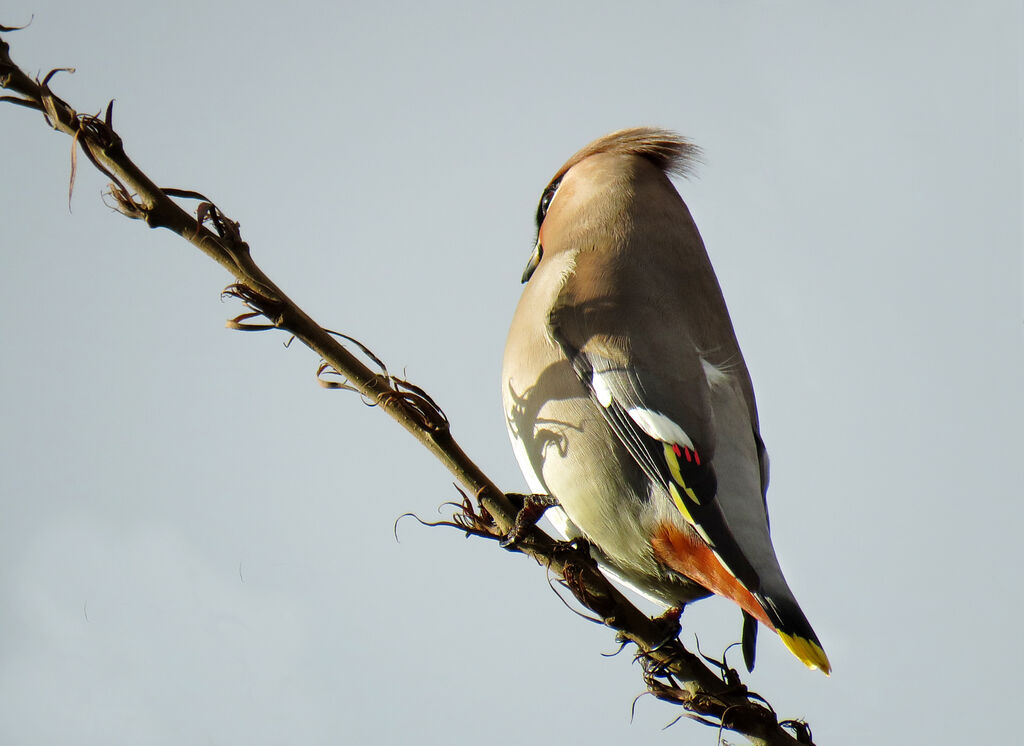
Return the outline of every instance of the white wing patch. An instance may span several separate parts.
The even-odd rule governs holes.
[[[596,397],[598,401],[603,407],[607,408],[611,406],[613,399],[612,391],[601,373],[595,371],[592,376],[592,386]]]
[[[666,443],[675,444],[695,451],[693,443],[682,427],[663,414],[650,410],[637,407],[626,410],[629,417],[650,437]]]
[[[679,445],[695,451],[693,443],[682,427],[663,414],[643,407],[633,407],[626,410],[628,415],[639,428],[650,437],[656,440]],[[613,393],[609,381],[601,372],[594,371],[591,378],[591,384],[594,395],[603,408],[607,408],[611,406],[614,400]]]

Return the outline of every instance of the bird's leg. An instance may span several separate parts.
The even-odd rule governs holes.
[[[500,546],[507,548],[512,546],[521,539],[525,532],[536,524],[548,508],[559,505],[557,501],[553,496],[542,494],[535,494],[521,495],[510,493],[508,497],[521,499],[522,505],[518,512],[514,522],[508,533],[499,542]]]
[[[663,628],[665,636],[653,649],[656,650],[668,644],[677,639],[681,631],[680,619],[683,611],[683,606],[669,607],[663,614],[653,618],[654,622]]]

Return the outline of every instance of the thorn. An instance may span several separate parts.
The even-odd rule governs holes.
[[[54,68],[46,75],[44,79],[41,83],[42,87],[46,88],[48,86],[48,82],[59,72],[67,72],[73,75],[76,71],[75,68],[66,67],[62,68]]]

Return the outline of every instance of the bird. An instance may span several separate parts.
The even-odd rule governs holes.
[[[514,453],[531,489],[557,505],[547,515],[565,538],[584,539],[604,572],[665,606],[678,607],[713,594],[732,600],[742,609],[742,648],[747,669],[753,669],[758,622],[777,633],[787,648],[809,668],[831,674],[829,659],[784,577],[770,536],[766,497],[770,463],[761,435],[752,383],[715,272],[692,216],[669,177],[690,175],[702,154],[695,144],[670,131],[648,126],[615,131],[586,145],[559,168],[542,193],[536,212],[537,239],[522,277],[525,286],[511,322],[502,365],[502,402]]]

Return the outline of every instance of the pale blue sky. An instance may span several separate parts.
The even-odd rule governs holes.
[[[680,187],[706,240],[754,379],[773,470],[769,496],[774,539],[788,577],[835,665],[831,679],[806,670],[766,633],[750,683],[786,716],[809,718],[818,743],[1001,743],[1012,737],[995,713],[1014,711],[1023,652],[1019,637],[1024,403],[1022,272],[1022,3],[683,2],[614,4],[334,3],[7,3],[0,24],[34,23],[6,40],[27,71],[74,65],[53,87],[82,111],[100,111],[110,97],[129,152],[161,185],[202,190],[236,220],[267,273],[323,324],[355,336],[437,398],[465,449],[507,490],[525,489],[506,438],[499,400],[500,354],[531,244],[535,203],[554,170],[583,143],[616,128],[650,123],[682,132],[705,149],[704,166]],[[27,110],[1,105],[0,422],[0,741],[19,744],[310,744],[715,743],[715,731],[687,722],[661,730],[679,711],[646,697],[629,713],[642,680],[627,654],[612,659],[613,633],[568,614],[533,563],[450,532],[392,523],[404,511],[426,516],[455,495],[450,476],[395,424],[351,395],[317,387],[314,356],[277,335],[246,335],[222,327],[240,308],[217,297],[229,277],[181,239],[120,217],[101,204],[102,178],[81,167],[70,215],[66,204],[70,144]],[[739,636],[739,612],[712,600],[686,611],[683,640],[716,654]]]

